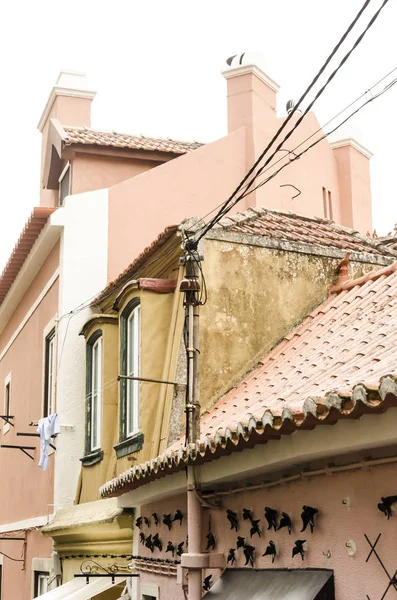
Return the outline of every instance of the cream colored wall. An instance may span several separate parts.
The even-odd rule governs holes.
[[[147,160],[121,158],[113,156],[102,156],[98,154],[89,154],[77,153],[72,162],[72,185],[71,189],[73,194],[81,193],[98,189],[110,187],[155,167],[161,164],[161,161],[156,162]]]
[[[208,289],[208,302],[201,310],[201,403],[203,410],[213,403],[219,395],[228,389],[281,339],[291,328],[302,320],[311,310],[325,299],[330,284],[335,281],[338,259],[293,252],[288,252],[208,239],[205,243],[203,267]],[[350,275],[356,277],[377,267],[361,263],[351,263]]]

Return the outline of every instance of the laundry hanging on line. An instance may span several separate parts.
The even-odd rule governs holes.
[[[44,471],[46,471],[48,466],[48,453],[50,441],[52,436],[57,436],[60,432],[59,414],[55,413],[39,420],[38,424],[37,431],[40,435],[40,456],[39,467]]]

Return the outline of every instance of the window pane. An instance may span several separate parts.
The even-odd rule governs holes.
[[[92,361],[91,384],[91,449],[94,450],[100,448],[101,440],[101,414],[102,408],[101,404],[102,392],[102,380],[101,376],[102,366],[102,338],[100,337],[95,343],[92,348]]]
[[[127,375],[132,376],[139,376],[140,330],[140,306],[138,305],[132,312],[128,318],[127,323]],[[127,380],[127,404],[126,408],[127,436],[137,432],[139,428],[139,381]]]
[[[54,413],[55,409],[55,336],[55,330],[54,328],[46,338],[45,343],[45,376],[44,399],[44,406],[43,411],[44,417]]]

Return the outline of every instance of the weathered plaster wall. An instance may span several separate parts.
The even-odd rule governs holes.
[[[394,481],[397,475],[397,466],[389,465],[365,470],[321,476],[261,491],[245,492],[224,497],[221,509],[210,509],[211,529],[217,540],[216,552],[227,553],[230,548],[236,548],[237,534],[247,538],[248,543],[256,547],[254,568],[272,569],[271,557],[261,557],[271,539],[277,544],[279,554],[273,568],[316,568],[333,569],[335,573],[336,595],[337,600],[349,600],[368,597],[377,598],[382,596],[389,582],[381,566],[374,555],[365,563],[370,550],[364,534],[373,542],[382,534],[376,550],[390,573],[395,573],[395,540],[397,533],[397,518],[396,511],[389,521],[377,508],[381,496],[395,495]],[[267,530],[267,523],[264,518],[264,506],[288,513],[293,521],[293,530],[290,536],[285,528],[276,532]],[[155,510],[162,516],[166,512],[174,512],[178,507],[183,511],[185,504],[185,494],[168,501],[142,507],[141,513],[150,517]],[[318,508],[319,512],[314,533],[310,534],[310,528],[301,534],[302,523],[300,515],[304,504]],[[170,533],[162,524],[158,529],[160,537],[165,545],[169,539],[178,543],[186,538],[186,518],[181,529],[176,523]],[[250,524],[242,519],[243,507],[252,510],[255,519],[259,519],[263,535],[250,537]],[[299,556],[292,558],[292,549],[297,539],[307,540],[307,554],[303,562]],[[237,533],[231,529],[226,517],[227,507],[239,514],[239,528]],[[167,588],[170,597],[183,599],[183,592],[171,576]],[[160,553],[157,549],[152,555],[144,546],[140,546],[139,554],[147,556],[169,558],[169,554]],[[206,543],[205,537],[208,531],[209,515],[205,510],[203,525],[203,551]],[[155,575],[141,573],[141,582],[159,583]],[[355,556],[348,556],[346,544],[351,540],[355,542],[357,549]],[[244,567],[244,556],[240,549],[234,567]],[[145,535],[158,531],[152,524],[149,531],[145,526]],[[214,581],[218,576],[214,573]]]
[[[203,409],[213,403],[219,395],[228,389],[281,339],[292,327],[298,323],[316,306],[326,298],[329,285],[336,280],[336,270],[340,260],[327,257],[279,250],[215,240],[206,240],[204,250],[205,257],[203,267],[208,289],[208,302],[201,310],[201,379],[201,404]],[[363,263],[351,263],[350,275],[355,278],[377,267]]]
[[[76,194],[110,187],[155,167],[161,164],[161,161],[156,162],[154,161],[126,158],[77,153],[72,162],[72,184],[71,188],[72,194]]]

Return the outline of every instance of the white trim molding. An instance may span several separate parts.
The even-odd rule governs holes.
[[[366,148],[353,138],[343,138],[345,139],[335,141],[330,143],[330,147],[333,149],[337,149],[342,147],[349,146],[349,145],[365,156],[366,158],[371,159],[374,154]]]
[[[41,527],[45,525],[53,518],[54,514],[48,514],[50,515],[39,516],[16,522],[0,525],[0,533],[4,533],[24,530],[37,527]]]
[[[226,80],[236,77],[248,74],[253,74],[271,89],[277,93],[281,87],[272,79],[261,69],[256,65],[242,65],[240,66],[222,71],[222,74]]]

